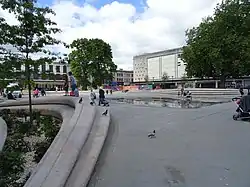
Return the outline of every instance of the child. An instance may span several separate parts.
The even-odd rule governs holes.
[[[97,104],[95,103],[96,95],[91,88],[90,97],[91,103],[89,103],[93,105],[94,104]]]

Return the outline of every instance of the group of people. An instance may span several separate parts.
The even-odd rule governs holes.
[[[64,86],[65,96],[71,95],[72,96],[79,96],[77,88],[77,83],[75,78],[72,73],[73,72],[68,72],[68,76],[66,73],[64,76]],[[70,94],[69,92],[69,88],[71,89]]]
[[[33,91],[33,97],[37,98],[37,96],[38,98],[40,93],[42,96],[46,96],[46,93],[44,89],[42,88],[40,92],[38,88],[35,88]]]
[[[109,105],[107,101],[105,99],[105,92],[104,90],[100,88],[99,91],[99,101],[98,105],[100,106],[102,103],[104,106],[108,106]],[[90,100],[91,100],[90,104],[92,105],[96,105],[95,99],[96,101],[96,95],[93,90],[94,89],[91,89],[90,96]]]

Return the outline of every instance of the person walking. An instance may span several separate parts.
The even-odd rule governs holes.
[[[92,104],[96,105],[95,98],[96,100],[96,95],[93,91],[93,89],[91,89],[90,95],[91,105],[94,105]]]
[[[98,103],[99,107],[102,103],[103,104],[105,98],[105,94],[104,90],[100,88],[99,91],[99,105]]]
[[[75,78],[72,73],[73,72],[68,72],[69,78],[69,84],[71,88],[71,91],[74,92],[77,87],[77,83]]]
[[[69,80],[67,74],[65,74],[63,75],[64,85],[64,89],[65,93],[64,96],[68,96],[69,82]]]
[[[244,94],[243,86],[241,84],[239,90],[241,96],[241,98]]]

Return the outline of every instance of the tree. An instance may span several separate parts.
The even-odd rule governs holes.
[[[237,78],[243,75],[249,75],[250,67],[250,37],[249,33],[250,25],[250,4],[245,0],[226,0],[217,6],[213,16],[205,18],[198,26],[186,31],[187,45],[183,49],[182,60],[187,64],[186,69],[188,77],[196,77],[203,78],[207,77],[218,78],[221,80],[221,87],[224,87],[226,78],[233,77]]]
[[[50,35],[60,32],[60,30],[54,26],[57,24],[48,18],[48,14],[55,14],[51,9],[47,7],[43,8],[37,6],[36,1],[32,0],[13,0],[15,1],[2,0],[0,4],[2,8],[9,11],[9,13],[12,13],[18,21],[18,25],[8,25],[3,28],[7,29],[4,33],[4,43],[11,46],[15,49],[11,52],[17,51],[15,56],[19,56],[15,60],[20,62],[20,64],[25,66],[25,76],[27,80],[28,84],[29,94],[29,101],[30,119],[32,122],[32,114],[31,91],[31,83],[32,79],[37,72],[37,67],[46,63],[50,63],[55,60],[56,54],[52,53],[44,48],[48,45],[53,45],[61,43]],[[36,59],[32,58],[32,56],[36,56]]]
[[[7,42],[7,37],[9,36],[7,31],[8,31],[10,27],[3,18],[0,18],[0,36],[1,34],[0,41],[0,80],[0,88],[3,88],[7,86],[8,82],[9,81],[5,79],[9,79],[13,78],[14,74],[14,68],[16,63],[14,61],[15,59],[9,50],[4,47]]]
[[[107,43],[100,39],[89,39],[83,38],[85,39],[80,39],[74,40],[70,46],[72,48],[72,52],[69,55],[71,69],[77,80],[79,84],[83,86],[85,90],[89,84],[90,86],[89,77],[94,78],[92,83],[94,87],[99,86],[103,84],[105,80],[110,82],[113,78],[113,74],[116,70],[117,67],[112,60],[113,59],[111,46]]]
[[[169,78],[167,73],[165,71],[162,76],[162,81],[167,81],[168,79]]]
[[[150,80],[149,79],[148,75],[145,75],[144,80],[146,83]]]

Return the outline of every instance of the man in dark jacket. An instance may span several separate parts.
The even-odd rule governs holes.
[[[98,104],[100,107],[101,103],[102,105],[105,98],[105,94],[104,90],[100,88],[99,91],[99,104]]]

